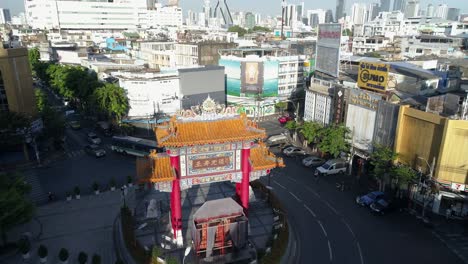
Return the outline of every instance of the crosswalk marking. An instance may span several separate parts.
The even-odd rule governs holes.
[[[73,151],[67,152],[67,156],[71,158],[80,156],[84,154],[84,150],[77,150]]]

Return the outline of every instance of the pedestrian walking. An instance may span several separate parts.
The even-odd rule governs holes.
[[[319,181],[319,176],[320,178],[319,172],[317,169],[314,174],[315,180],[317,184]]]

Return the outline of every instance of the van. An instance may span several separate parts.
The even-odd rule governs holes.
[[[345,160],[341,159],[331,159],[333,160],[329,160],[321,166],[316,169],[315,173],[318,174],[330,175],[340,173],[345,173],[347,169],[347,164]]]
[[[288,137],[286,135],[282,134],[278,135],[274,135],[269,137],[267,141],[268,145],[272,146],[273,145],[277,145],[285,143],[289,142],[288,141]]]

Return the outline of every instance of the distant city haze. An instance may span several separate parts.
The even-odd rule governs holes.
[[[264,15],[279,15],[281,12],[281,0],[227,0],[228,3],[232,11],[248,11],[260,13]],[[335,13],[336,4],[336,0],[323,1],[315,0],[309,0],[303,1],[296,0],[292,1],[285,1],[289,3],[296,3],[305,2],[305,9],[331,9]],[[427,4],[432,3],[434,6],[445,3],[450,7],[459,8],[461,9],[461,13],[468,13],[468,0],[451,0],[439,1],[421,0],[421,6],[424,11]],[[0,8],[9,8],[13,16],[20,12],[24,12],[24,5],[23,0],[0,0]],[[179,0],[180,4],[184,12],[184,16],[186,15],[186,11],[190,9],[197,12],[202,12],[204,0]],[[381,1],[377,0],[360,0],[355,1],[347,0],[345,12],[348,14],[350,13],[350,7],[352,3],[377,3]],[[211,4],[214,6],[217,0],[211,0]],[[159,2],[167,3],[167,0]]]

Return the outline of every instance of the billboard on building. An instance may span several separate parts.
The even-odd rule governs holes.
[[[316,70],[330,75],[338,78],[339,71],[340,55],[340,49],[342,28],[342,24],[319,24],[318,31],[318,35],[316,57]]]
[[[232,96],[239,97],[241,92],[241,63],[240,61],[221,59],[219,61],[219,65],[225,67],[226,81],[226,86],[227,94],[228,96]]]
[[[279,62],[277,61],[264,61],[263,64],[264,72],[263,93],[263,97],[273,97],[278,96],[278,86]]]
[[[358,79],[358,87],[362,88],[376,91],[381,92],[385,92],[387,88],[388,82],[388,76],[390,69],[390,65],[383,63],[360,62],[359,66]]]
[[[241,92],[247,96],[263,94],[263,79],[264,81],[263,62],[241,62]]]

